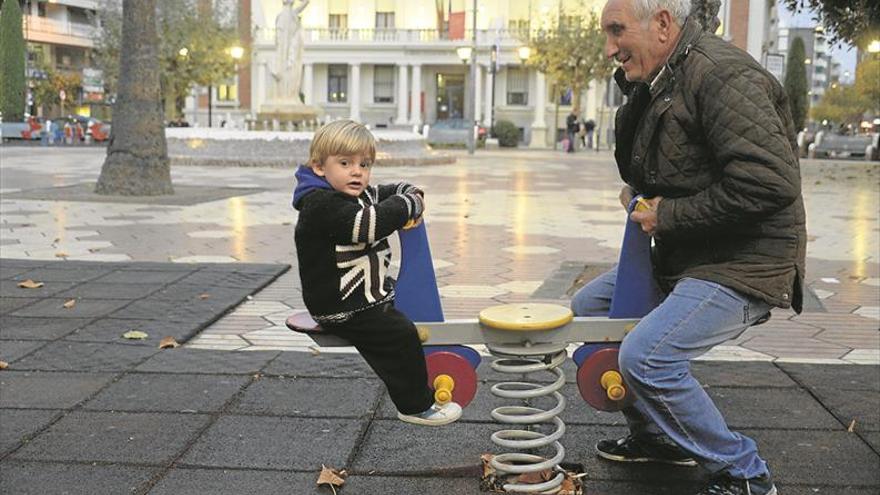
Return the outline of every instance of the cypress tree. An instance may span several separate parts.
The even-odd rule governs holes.
[[[784,83],[784,87],[788,96],[791,112],[795,127],[799,132],[804,126],[809,106],[806,70],[805,61],[806,56],[804,42],[800,37],[796,37],[792,42],[789,51],[786,63],[786,71]]]
[[[26,50],[22,30],[22,14],[18,0],[5,0],[0,8],[0,110],[3,116],[5,122],[23,121],[26,102],[25,98],[26,92],[25,63]]]

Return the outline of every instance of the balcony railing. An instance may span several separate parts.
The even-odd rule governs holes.
[[[312,28],[304,31],[306,43],[342,42],[353,43],[377,43],[400,44],[425,43],[440,43],[461,44],[470,42],[473,35],[473,30],[464,31],[463,36],[452,36],[447,32],[434,29],[383,29],[379,28],[357,29]],[[477,30],[477,45],[490,45],[498,41],[502,43],[518,43],[528,38],[529,30],[509,29],[501,30]],[[257,43],[275,43],[275,29],[271,27],[256,27],[254,34],[254,38]]]
[[[37,16],[29,15],[23,17],[23,28],[28,32],[32,32],[56,35],[69,36],[82,39],[91,42],[95,27],[89,24],[85,24],[69,22],[64,22]]]

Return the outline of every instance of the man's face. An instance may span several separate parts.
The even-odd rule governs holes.
[[[634,14],[631,0],[609,0],[603,10],[601,20],[602,28],[606,35],[605,55],[621,64],[628,81],[635,82],[649,82],[663,64],[671,49],[663,35],[663,28],[657,15],[645,20],[639,20]]]
[[[322,164],[313,164],[312,168],[316,175],[324,177],[334,189],[357,198],[368,186],[371,172],[371,163],[368,157],[357,155],[348,156],[344,155],[329,155]]]

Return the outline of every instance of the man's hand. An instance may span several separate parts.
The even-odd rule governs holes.
[[[619,196],[619,200],[624,209],[628,209],[629,204],[632,200],[636,192],[628,185],[624,185],[620,192]]]
[[[659,196],[648,199],[643,201],[648,205],[648,209],[640,211],[637,207],[630,215],[631,220],[640,224],[643,231],[653,236],[656,230],[657,224],[657,209],[660,202],[663,198]]]

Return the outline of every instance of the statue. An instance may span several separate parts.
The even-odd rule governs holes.
[[[299,6],[293,7],[295,0],[283,0],[283,7],[281,13],[276,17],[275,24],[276,37],[275,42],[275,64],[272,75],[276,82],[276,88],[275,97],[280,100],[292,99],[299,103],[303,69],[303,57],[304,35],[300,15],[308,4],[310,0],[302,0]]]

